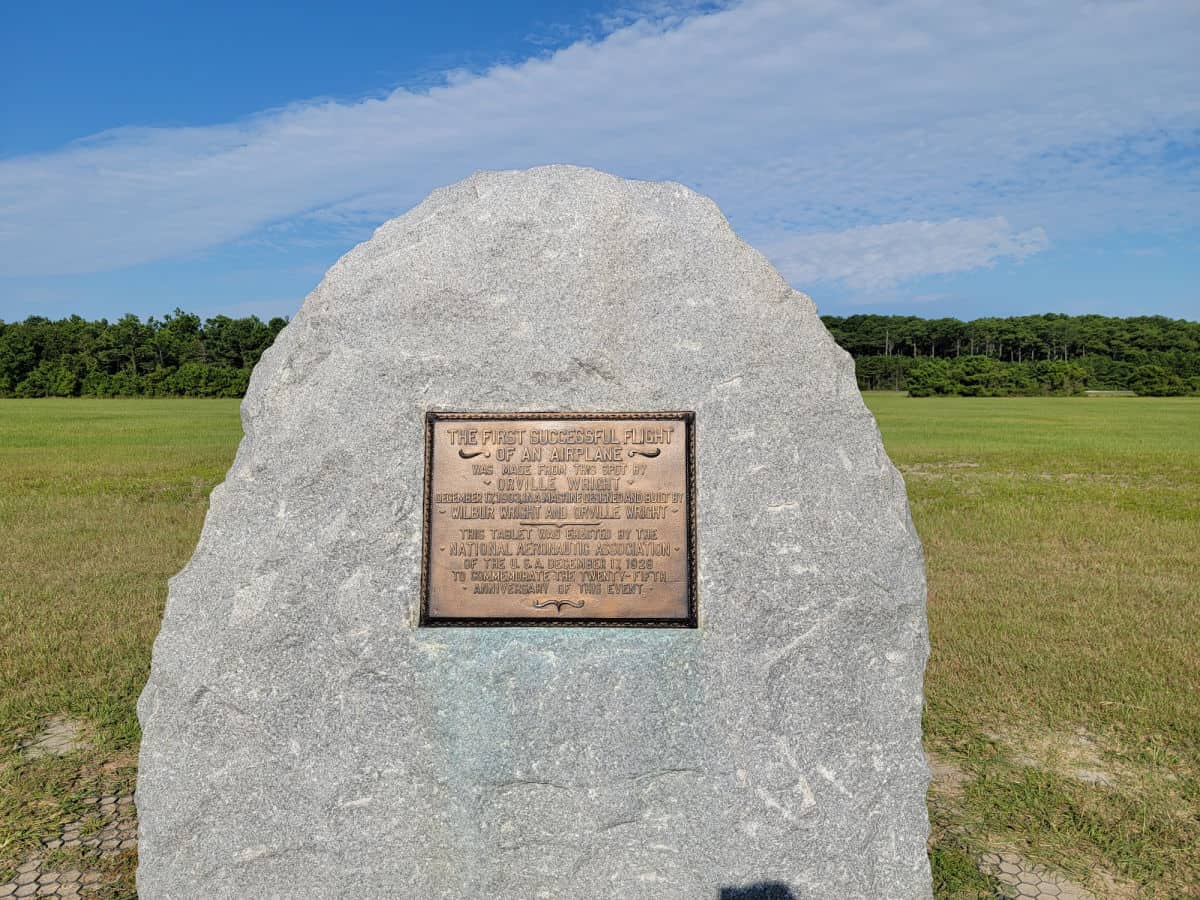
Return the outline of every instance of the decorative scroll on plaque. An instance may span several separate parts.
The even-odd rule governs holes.
[[[421,624],[428,625],[616,625],[695,627],[695,416],[692,412],[614,413],[487,413],[429,412],[426,423],[426,461]]]

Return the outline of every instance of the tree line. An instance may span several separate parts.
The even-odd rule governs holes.
[[[942,394],[978,396],[1072,394],[1086,389],[1127,390],[1149,395],[1200,394],[1200,323],[1155,316],[1126,318],[1050,314],[1003,318],[959,319],[869,315],[821,317],[836,341],[854,357],[861,389],[905,390],[917,397]],[[0,397],[141,396],[241,397],[253,367],[287,322],[283,319],[213,317],[202,321],[200,317],[178,309],[160,319],[126,315],[113,322],[72,317],[54,321],[39,316],[0,325]]]
[[[1129,391],[1144,395],[1200,394],[1200,323],[1157,316],[1119,318],[1096,315],[1047,314],[965,321],[953,318],[926,319],[912,316],[859,315],[821,317],[833,336],[854,358],[860,389],[906,390],[913,396],[948,395],[982,396],[1075,394],[1087,389]]]
[[[144,320],[130,313],[113,322],[86,320],[78,316],[55,321],[35,316],[18,323],[0,323],[0,397],[115,397],[148,396],[241,397],[245,392],[252,368],[288,321],[276,317],[265,323],[255,316],[236,319],[221,315],[206,320],[178,309],[170,315]]]

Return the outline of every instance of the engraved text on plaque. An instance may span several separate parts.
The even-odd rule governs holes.
[[[624,413],[481,413],[433,412],[427,413],[422,625],[598,625],[695,626],[696,620],[694,560],[695,529],[694,414],[686,412]]]

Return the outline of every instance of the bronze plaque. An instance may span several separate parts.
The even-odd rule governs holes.
[[[688,412],[570,413],[492,413],[429,412],[427,416],[421,625],[536,625],[690,627],[696,626],[694,413]]]

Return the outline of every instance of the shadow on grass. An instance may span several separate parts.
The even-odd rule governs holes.
[[[765,882],[744,887],[730,887],[721,889],[718,900],[796,900],[794,893],[784,884],[777,882]]]

